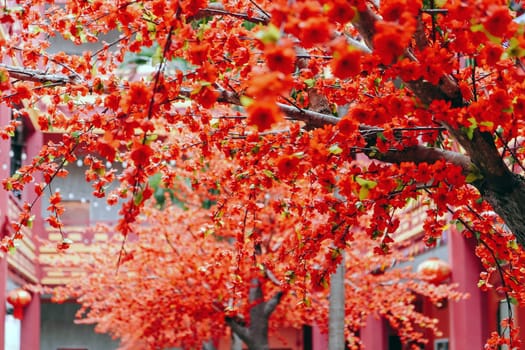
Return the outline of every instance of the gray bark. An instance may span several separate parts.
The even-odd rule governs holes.
[[[345,276],[345,265],[344,253],[343,258],[339,264],[335,272],[331,275],[330,280],[329,314],[329,329],[328,350],[344,350],[345,348],[344,323],[345,317],[345,290],[344,286]]]
[[[269,350],[268,328],[269,322],[269,318],[281,300],[283,293],[279,292],[274,295],[268,301],[264,301],[264,297],[259,279],[253,278],[249,294],[249,298],[250,304],[254,305],[250,310],[250,320],[249,325],[244,325],[237,320],[229,317],[225,319],[232,331],[245,343],[249,350]]]
[[[204,343],[203,342],[202,350],[216,350],[215,345],[214,347],[213,341],[208,341]]]
[[[238,335],[234,332],[232,332],[231,341],[231,350],[242,350],[242,341]]]

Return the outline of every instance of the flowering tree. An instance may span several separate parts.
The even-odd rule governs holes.
[[[344,252],[346,259],[346,303],[342,303],[345,316],[345,339],[352,348],[360,342],[356,334],[370,315],[386,318],[404,341],[419,344],[426,343],[425,332],[440,334],[434,320],[416,311],[413,304],[416,298],[427,298],[437,304],[446,299],[454,300],[463,297],[450,286],[432,284],[406,269],[391,269],[394,260],[402,263],[406,258],[399,249],[388,255],[373,254],[374,241],[367,236],[363,227],[353,227],[352,242],[347,242],[346,247],[335,247],[328,241],[319,242],[317,248],[300,251],[293,248],[300,232],[301,218],[285,215],[276,215],[273,206],[278,204],[281,191],[271,192],[253,203],[260,209],[253,212],[242,205],[250,200],[234,197],[231,204],[239,207],[234,224],[226,221],[214,226],[212,217],[219,215],[215,207],[203,208],[200,203],[215,202],[216,198],[204,185],[197,191],[180,182],[176,187],[177,205],[170,205],[170,198],[159,197],[165,205],[161,208],[153,202],[142,209],[144,214],[137,222],[124,247],[119,239],[111,245],[104,244],[98,253],[64,254],[60,264],[86,272],[68,285],[53,290],[54,298],[60,301],[71,297],[83,305],[77,316],[82,323],[96,323],[97,331],[109,333],[122,340],[122,348],[151,349],[171,347],[195,348],[206,342],[214,343],[231,333],[236,334],[250,350],[268,349],[268,334],[282,327],[300,327],[305,324],[318,324],[326,330],[328,323],[328,301],[330,274]],[[229,164],[222,159],[208,164],[208,170],[200,175],[200,180],[230,172]],[[326,223],[323,217],[311,222],[312,231],[322,230]],[[236,238],[242,236],[243,244]]]
[[[2,7],[0,48],[4,63],[0,67],[1,100],[16,109],[15,118],[1,133],[6,139],[22,117],[33,116],[41,130],[64,130],[61,142],[47,145],[38,156],[3,183],[7,190],[19,189],[32,182],[34,172],[43,172],[43,182],[33,184],[38,197],[56,176],[66,175],[63,165],[76,159],[78,152],[89,152],[86,178],[93,183],[94,193],[114,204],[123,201],[118,230],[127,237],[152,192],[147,178],[159,172],[167,189],[173,187],[176,177],[170,161],[197,175],[218,152],[238,166],[219,177],[209,176],[204,185],[191,175],[192,184],[219,191],[213,225],[237,226],[240,212],[256,219],[261,209],[257,204],[278,185],[281,194],[270,201],[272,212],[298,220],[288,243],[298,265],[318,254],[325,242],[341,249],[356,236],[351,229],[371,214],[365,233],[375,240],[376,253],[385,254],[390,250],[402,207],[415,198],[427,209],[425,241],[434,245],[449,220],[459,224],[467,235],[474,236],[480,244],[476,250],[487,270],[481,284],[496,273],[502,275],[504,291],[523,304],[524,277],[516,266],[523,266],[525,239],[525,183],[521,174],[523,167],[523,65],[521,59],[524,54],[523,26],[513,22],[514,14],[507,1],[420,1],[416,0],[350,1],[243,1],[209,3],[205,0],[101,2],[69,1],[64,4],[30,1]],[[78,44],[98,42],[100,35],[117,32],[119,37],[95,50],[76,55],[48,51],[49,36],[61,36]],[[20,235],[20,227],[31,223],[29,203],[12,236],[2,240],[2,247],[7,250]],[[241,230],[232,238],[244,249],[260,239],[257,229],[249,234]],[[60,196],[51,196],[49,224],[60,228]],[[129,67],[145,59],[152,68],[148,74],[133,74]],[[127,163],[122,173],[102,170],[105,160]],[[118,180],[120,187],[106,194],[106,184]],[[325,225],[314,226],[312,220],[322,217]],[[376,160],[358,163],[357,158]],[[179,100],[187,101],[181,110]]]

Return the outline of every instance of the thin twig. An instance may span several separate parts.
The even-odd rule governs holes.
[[[272,17],[259,5],[253,0],[248,0],[260,11],[269,19]]]

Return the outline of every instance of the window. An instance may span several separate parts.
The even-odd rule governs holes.
[[[25,141],[26,137],[24,128],[22,123],[16,127],[14,135],[11,137],[10,154],[10,174],[11,176],[21,167],[26,155],[24,151],[25,149]],[[20,199],[21,195],[20,191],[14,191],[14,196]]]
[[[434,349],[437,350],[448,350],[449,348],[449,340],[447,339],[436,339],[434,343]]]

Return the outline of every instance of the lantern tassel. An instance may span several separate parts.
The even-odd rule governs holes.
[[[13,315],[15,319],[22,320],[23,318],[23,309],[24,308],[15,306],[13,311]]]

